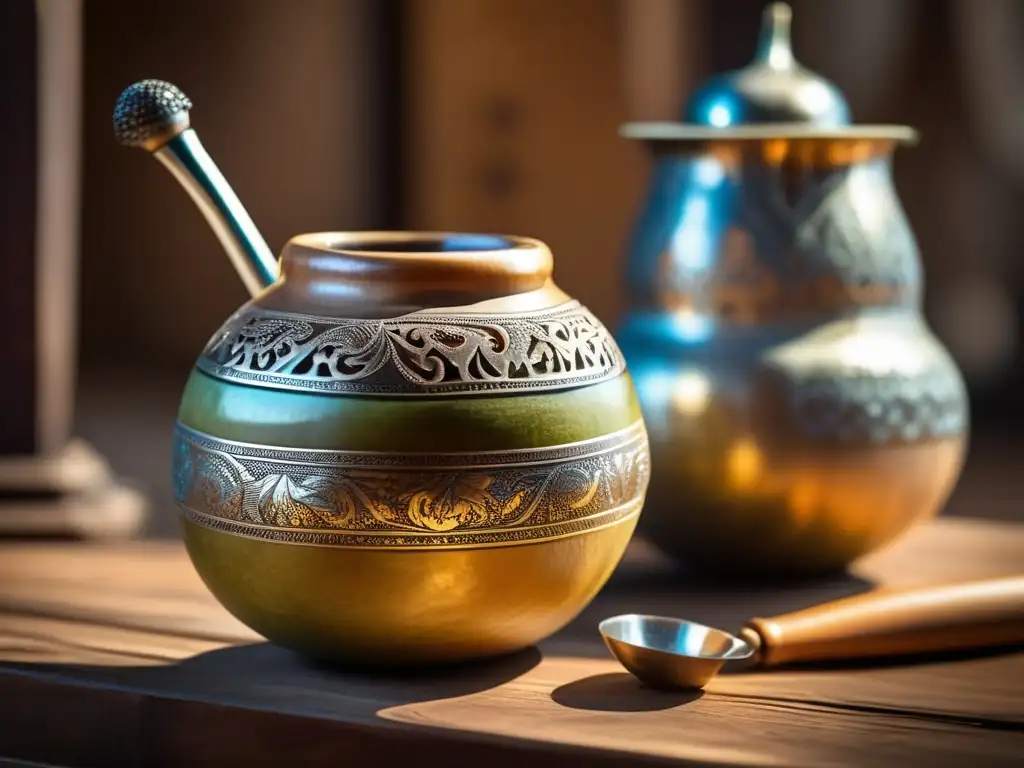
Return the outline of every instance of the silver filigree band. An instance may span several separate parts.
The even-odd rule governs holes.
[[[556,538],[608,526],[639,513],[650,475],[647,435],[641,421],[624,430],[585,442],[529,450],[435,454],[381,453],[273,448],[221,440],[178,425],[175,435],[174,482],[175,497],[186,518],[212,528],[247,537],[298,544],[380,548],[422,548],[508,545]]]
[[[553,390],[593,383],[618,376],[625,368],[623,357],[610,333],[593,314],[574,300],[550,310],[506,315],[456,315],[422,312],[384,320],[357,320],[298,315],[250,306],[231,318],[205,348],[197,367],[212,377],[259,386],[333,394],[398,395],[488,394],[528,390]]]

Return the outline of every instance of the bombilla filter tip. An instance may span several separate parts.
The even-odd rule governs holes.
[[[113,115],[114,134],[118,142],[126,146],[143,148],[152,153],[189,127],[189,111],[193,104],[182,91],[172,84],[162,80],[148,79],[133,84],[123,91],[116,103]]]

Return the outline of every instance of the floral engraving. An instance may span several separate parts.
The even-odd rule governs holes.
[[[206,347],[198,368],[216,377],[278,387],[367,394],[464,393],[531,388],[558,388],[610,378],[624,370],[623,358],[608,330],[576,301],[555,309],[497,317],[415,313],[387,320],[334,319],[290,314],[252,307],[234,316]]]
[[[275,538],[287,541],[289,532],[306,542],[352,545],[369,539],[383,546],[494,543],[544,538],[611,522],[605,518],[637,513],[645,493],[650,473],[646,432],[640,422],[621,432],[584,443],[543,449],[484,454],[447,454],[435,456],[371,455],[340,452],[310,451],[306,461],[295,461],[298,451],[258,447],[221,441],[178,425],[175,438],[174,487],[178,503],[191,519],[251,535],[256,528],[276,531]]]

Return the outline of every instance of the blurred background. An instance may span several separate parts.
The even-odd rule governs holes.
[[[123,87],[150,76],[177,83],[194,101],[193,124],[274,250],[292,235],[306,231],[411,228],[515,233],[544,239],[555,251],[557,281],[613,328],[623,307],[620,291],[625,239],[646,185],[650,161],[643,147],[618,138],[618,126],[632,119],[676,120],[690,90],[712,73],[745,65],[752,55],[763,1],[739,0],[178,0],[172,5],[113,0],[3,0],[0,106],[6,149],[0,151],[0,231],[5,232],[0,308],[14,365],[32,366],[33,339],[61,337],[46,354],[71,363],[34,364],[38,380],[0,382],[7,417],[0,427],[0,450],[10,454],[40,449],[41,393],[49,386],[54,441],[65,431],[88,439],[121,475],[138,484],[152,502],[151,536],[176,536],[170,489],[170,435],[181,387],[204,342],[247,296],[204,219],[166,171],[143,153],[120,148],[111,137],[111,110]],[[909,123],[922,131],[921,146],[900,150],[895,163],[896,183],[922,248],[928,320],[959,362],[970,387],[974,428],[968,467],[946,513],[1024,520],[1019,497],[1024,487],[1024,361],[1018,345],[1024,310],[1024,277],[1018,264],[1024,236],[1024,2],[1007,0],[792,0],[796,57],[843,89],[857,122]],[[24,227],[31,203],[55,187],[69,192],[48,234]],[[61,130],[36,131],[28,108],[47,103]],[[73,256],[39,260],[34,236]],[[49,164],[41,172],[29,163],[41,141]],[[37,272],[48,290],[27,290]],[[35,11],[44,31],[34,38]]]

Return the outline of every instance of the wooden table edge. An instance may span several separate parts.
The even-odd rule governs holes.
[[[32,702],[32,707],[0,708],[0,758],[50,766],[105,765],[219,765],[286,754],[291,762],[305,766],[336,765],[339,758],[350,764],[392,765],[391,760],[423,760],[425,755],[443,753],[443,764],[451,767],[488,765],[539,768],[585,765],[599,768],[628,765],[732,768],[750,765],[745,763],[643,754],[604,747],[589,747],[521,736],[516,738],[380,719],[372,724],[321,716],[284,713],[265,708],[176,696],[146,689],[67,678],[55,673],[40,673],[11,666],[0,666],[0,701]],[[73,688],[75,716],[90,712],[93,721],[78,719],[71,734],[66,730],[55,754],[47,732],[53,725],[53,714],[66,708]],[[187,746],[192,733],[181,725],[201,719],[212,749],[199,762]],[[121,739],[97,738],[110,728],[99,721],[108,716],[117,718]],[[3,734],[19,733],[23,740],[13,746],[3,743]]]

